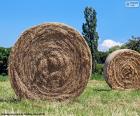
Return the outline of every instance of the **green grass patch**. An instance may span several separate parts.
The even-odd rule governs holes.
[[[17,99],[15,94],[12,88],[11,87],[9,80],[5,81],[0,81],[0,113],[32,113],[30,114],[37,113],[45,113],[46,116],[136,116],[140,115],[140,91],[138,90],[128,90],[124,91],[112,90],[109,87],[106,83],[106,82],[101,79],[100,80],[96,79],[97,80],[89,80],[89,82],[83,93],[77,98],[73,101],[69,102],[61,102],[63,103],[56,102],[52,102],[37,100],[31,101],[33,100],[21,100],[21,101]]]
[[[91,79],[94,80],[102,80],[103,82],[104,78],[103,75],[97,73],[93,73],[95,74],[92,74]]]
[[[8,80],[8,76],[6,76],[0,75],[0,82],[3,82]]]

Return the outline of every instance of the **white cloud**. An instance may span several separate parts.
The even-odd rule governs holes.
[[[118,46],[116,45],[120,46],[124,43],[117,42],[113,40],[109,39],[104,40],[100,45],[99,43],[99,50],[104,51],[105,51],[114,46]]]

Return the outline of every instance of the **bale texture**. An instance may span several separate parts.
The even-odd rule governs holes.
[[[31,28],[25,31],[20,37],[12,49],[9,59],[9,74],[12,86],[16,94],[20,98],[33,99],[37,99],[55,101],[69,100],[74,98],[82,93],[86,85],[91,74],[91,56],[89,48],[83,37],[74,29],[66,25],[59,23],[46,23]]]
[[[111,88],[116,89],[140,89],[140,54],[138,52],[128,49],[120,49],[122,50],[117,50],[109,55],[106,60],[104,70],[106,83],[107,82]]]

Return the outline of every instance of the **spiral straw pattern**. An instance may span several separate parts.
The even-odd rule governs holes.
[[[114,52],[109,55],[106,60],[104,69],[106,82],[108,83],[111,88],[116,89],[140,89],[140,54],[138,52],[128,49],[122,49]]]
[[[91,56],[89,48],[84,39],[79,33],[72,28],[66,25],[59,23],[46,23],[31,28],[25,31],[20,37],[12,49],[9,59],[9,74],[12,86],[16,94],[19,98],[36,99],[55,101],[60,101],[72,99],[80,95],[83,91],[86,85],[91,74]]]

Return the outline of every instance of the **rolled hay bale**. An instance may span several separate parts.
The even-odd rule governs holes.
[[[20,37],[12,49],[9,59],[9,74],[12,86],[16,94],[19,98],[28,99],[35,99],[55,101],[60,101],[73,99],[81,94],[87,84],[89,78],[91,74],[91,56],[89,48],[83,37],[74,29],[66,25],[59,23],[45,23],[47,24],[42,24],[31,28],[25,31]]]
[[[106,60],[104,70],[105,75],[105,79],[109,86],[114,89],[140,89],[140,54],[138,52],[128,49],[120,49],[122,50],[117,50],[109,55]]]

